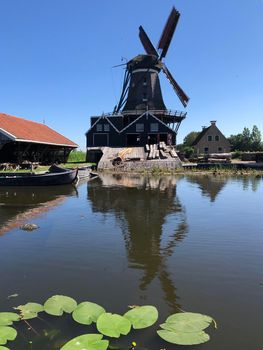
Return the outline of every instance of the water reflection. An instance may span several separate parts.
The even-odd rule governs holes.
[[[200,189],[202,193],[202,196],[210,198],[211,202],[214,202],[219,193],[220,193],[227,183],[228,179],[227,177],[216,176],[210,175],[195,175],[193,176],[187,176],[186,178],[188,182],[192,183],[197,184]]]
[[[242,177],[243,190],[248,190],[251,186],[252,191],[255,192],[257,191],[259,187],[261,182],[262,182],[262,177],[258,175],[256,176],[246,177]]]
[[[262,181],[262,176],[241,176],[233,177],[218,175],[207,174],[209,175],[195,175],[186,177],[187,181],[194,184],[197,184],[200,189],[202,193],[202,196],[210,198],[211,202],[215,202],[216,198],[226,185],[230,181],[235,181],[242,184],[243,190],[248,190],[250,187],[254,193],[257,191]]]
[[[137,176],[128,176],[104,174],[100,176],[100,179],[89,184],[88,189],[88,198],[91,203],[93,212],[99,212],[104,213],[113,212],[122,230],[130,268],[142,270],[142,274],[139,287],[142,292],[146,291],[152,283],[159,281],[166,301],[172,311],[178,310],[178,303],[176,295],[176,289],[167,264],[169,258],[174,253],[174,249],[177,244],[184,239],[188,229],[185,212],[176,194],[176,178],[171,176],[153,178]]]
[[[76,194],[76,191],[72,185],[67,186],[47,187],[0,187],[0,235],[20,226],[27,221],[32,219],[46,212],[60,204],[65,200],[67,196]]]

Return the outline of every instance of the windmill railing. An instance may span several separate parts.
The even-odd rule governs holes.
[[[112,116],[124,116],[135,115],[139,116],[144,113],[147,112],[152,113],[150,114],[166,117],[178,117],[183,119],[186,117],[187,113],[188,112],[184,112],[176,110],[166,110],[168,109],[162,110],[147,110],[149,111],[136,109],[134,110],[127,110],[116,113],[106,113],[103,115]]]

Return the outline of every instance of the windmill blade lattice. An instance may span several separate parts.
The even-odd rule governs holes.
[[[158,44],[158,49],[162,49],[162,52],[159,58],[160,58],[161,61],[166,55],[172,39],[174,33],[180,16],[180,14],[173,6],[173,8],[168,18],[167,22],[165,26]]]
[[[172,85],[177,95],[184,106],[185,107],[187,106],[189,99],[189,98],[186,94],[173,77],[169,70],[168,69],[163,63],[162,65],[162,69],[167,78]]]
[[[139,37],[144,48],[147,54],[152,55],[154,55],[158,57],[158,54],[156,50],[150,40],[148,36],[144,30],[142,26],[140,26],[139,29]]]

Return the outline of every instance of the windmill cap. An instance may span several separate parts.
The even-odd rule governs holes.
[[[210,120],[211,125],[215,125],[216,124],[216,120],[212,120],[211,122]]]
[[[135,57],[127,63],[127,66],[130,72],[131,71],[138,69],[154,69],[158,71],[159,72],[161,68],[160,62],[159,61],[156,56],[152,55],[138,55]]]

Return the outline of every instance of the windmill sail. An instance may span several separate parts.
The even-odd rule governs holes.
[[[152,55],[158,56],[158,54],[156,50],[150,40],[143,28],[141,25],[139,28],[139,37],[144,48],[147,54]]]
[[[185,108],[187,106],[189,99],[189,98],[182,89],[179,85],[175,80],[170,72],[167,67],[163,64],[162,69],[167,78],[173,87],[176,93]]]
[[[173,6],[173,8],[167,21],[158,44],[158,49],[162,49],[162,52],[160,56],[160,60],[165,57],[169,47],[175,30],[180,16],[180,14]]]

